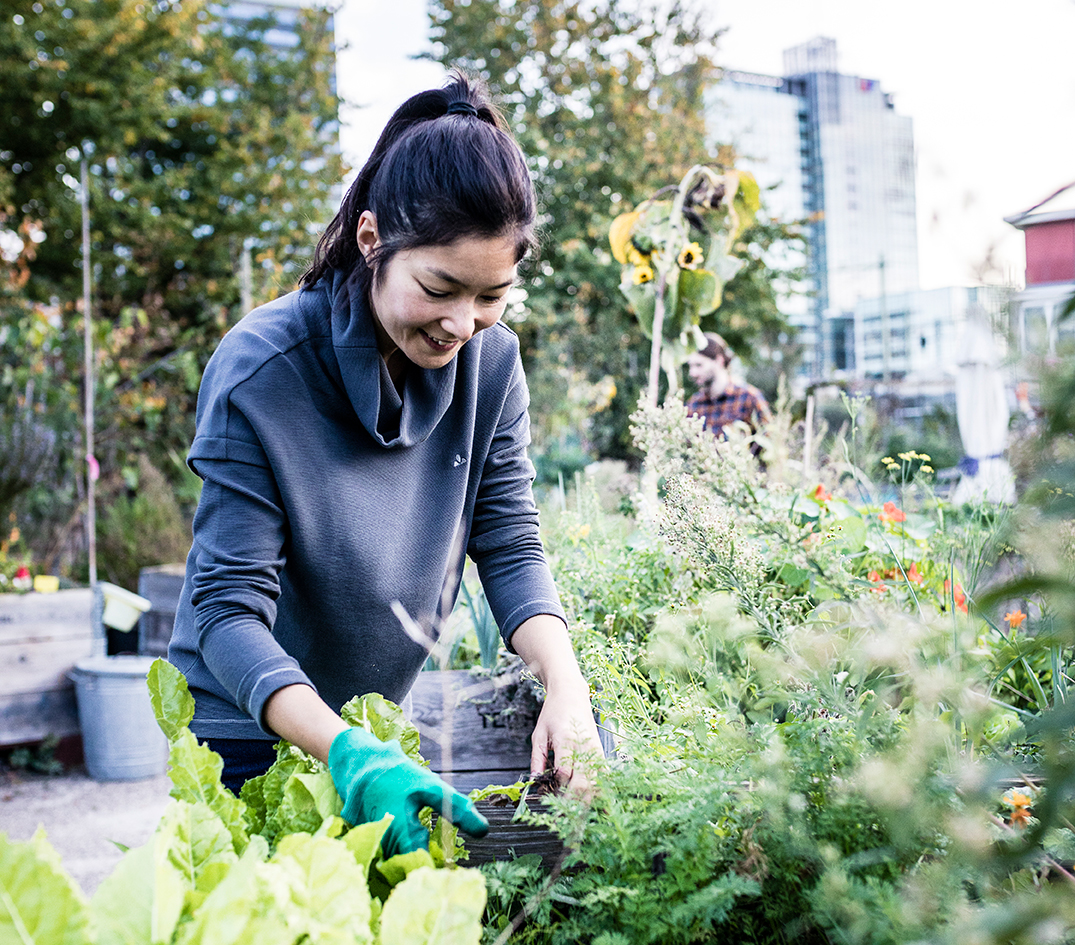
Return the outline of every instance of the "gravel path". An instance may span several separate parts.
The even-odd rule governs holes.
[[[142,846],[149,839],[168,802],[171,783],[166,775],[135,781],[96,782],[80,766],[61,775],[49,776],[17,772],[0,772],[0,831],[17,840],[28,840],[42,825],[50,842],[59,853],[69,873],[87,895],[91,895],[103,879],[110,874],[124,853],[115,843],[130,847]]]

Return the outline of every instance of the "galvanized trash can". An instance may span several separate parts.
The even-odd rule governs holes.
[[[168,757],[168,742],[158,725],[151,705],[146,679],[154,658],[134,655],[90,656],[77,662],[70,675],[75,684],[79,719],[86,767],[91,777],[98,781],[132,780],[148,778],[164,773]]]

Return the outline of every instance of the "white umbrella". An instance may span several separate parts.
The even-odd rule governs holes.
[[[960,340],[956,392],[958,426],[965,455],[960,462],[961,478],[952,495],[953,505],[982,501],[996,503],[1013,504],[1015,500],[1015,486],[1011,469],[1004,455],[1008,442],[1009,409],[1000,358],[989,323],[982,312],[970,313]]]

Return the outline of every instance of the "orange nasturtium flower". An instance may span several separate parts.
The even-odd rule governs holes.
[[[882,512],[878,514],[881,522],[889,522],[898,523],[906,520],[906,516],[904,512],[896,507],[895,502],[889,501],[883,504]]]
[[[965,614],[969,612],[966,602],[965,594],[961,585],[957,582],[955,586],[955,590],[954,599],[956,608]],[[946,601],[951,593],[951,582],[946,579],[943,588]]]
[[[1031,816],[1030,811],[1032,803],[1030,798],[1021,792],[1013,790],[1010,795],[1004,798],[1004,802],[1012,808],[1008,824],[1013,827],[1024,828],[1028,825]]]
[[[924,577],[918,570],[917,566],[917,562],[913,562],[907,570],[906,572],[906,576],[909,581],[920,586],[923,583]]]
[[[1026,619],[1027,615],[1020,610],[1022,609],[1016,609],[1015,611],[1006,614],[1005,618],[1012,630],[1018,629]]]
[[[832,493],[825,491],[823,484],[818,484],[814,490],[810,494],[817,502],[822,504],[828,502],[832,497]]]

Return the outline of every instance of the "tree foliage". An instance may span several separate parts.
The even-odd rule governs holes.
[[[240,314],[240,274],[245,245],[253,256],[252,299],[262,302],[293,285],[316,241],[315,224],[328,218],[343,170],[336,143],[337,113],[331,19],[326,12],[302,10],[297,46],[279,44],[272,19],[226,20],[206,0],[3,0],[0,35],[0,230],[34,227],[39,239],[28,259],[24,251],[17,306],[7,291],[1,318],[5,344],[2,384],[5,403],[24,400],[27,381],[54,366],[67,383],[48,406],[49,423],[77,446],[81,395],[74,380],[82,377],[80,162],[88,161],[97,360],[97,452],[105,474],[138,469],[133,455],[147,453],[158,468],[173,468],[192,436],[194,399],[204,362],[224,331]],[[65,469],[70,480],[76,467],[69,449]]]
[[[609,250],[607,235],[612,219],[681,177],[689,167],[709,158],[702,92],[715,78],[715,50],[719,32],[709,22],[708,4],[687,0],[669,3],[567,0],[431,0],[433,59],[482,75],[499,100],[530,162],[541,202],[544,241],[528,286],[527,315],[514,326],[522,336],[536,424],[548,441],[537,445],[549,450],[570,429],[589,423],[589,449],[608,456],[629,453],[628,418],[646,381],[648,346],[618,287],[619,273]]]

